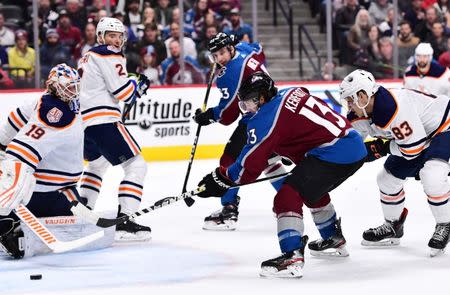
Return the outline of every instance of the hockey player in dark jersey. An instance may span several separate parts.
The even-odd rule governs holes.
[[[302,208],[305,203],[311,210],[313,218],[322,238],[308,244],[312,255],[325,255],[348,256],[345,246],[346,242],[341,230],[340,223],[330,199],[329,192],[338,186],[357,171],[363,165],[367,152],[361,137],[351,126],[350,122],[330,108],[320,99],[310,95],[308,89],[301,87],[291,87],[278,92],[272,79],[262,71],[252,75],[243,82],[239,90],[240,108],[255,115],[249,118],[247,128],[247,143],[236,161],[228,167],[220,167],[204,177],[198,186],[204,186],[205,190],[198,197],[222,196],[231,185],[253,182],[264,170],[266,161],[274,152],[289,159],[296,164],[291,175],[286,178],[275,197],[273,209],[277,217],[278,227],[278,235],[282,256],[262,262],[261,275],[271,277],[301,277],[304,263],[304,249],[308,239],[304,232],[303,215]]]
[[[222,94],[221,100],[217,106],[209,108],[204,112],[198,109],[194,118],[197,123],[203,126],[216,122],[225,125],[230,125],[239,118],[241,113],[239,109],[237,94],[240,84],[250,75],[256,72],[261,71],[267,72],[265,66],[265,56],[261,46],[257,43],[251,43],[241,42],[236,45],[232,36],[223,33],[219,33],[208,43],[208,48],[220,68],[217,78],[216,84]],[[235,230],[238,217],[238,210],[239,198],[237,195],[239,189],[231,189],[222,197],[221,201],[223,208],[216,212],[205,218],[205,222],[203,228],[209,230]],[[236,160],[247,140],[246,131],[246,125],[249,117],[247,113],[243,113],[238,125],[225,147],[224,152],[220,160],[220,165],[224,167],[228,167]],[[267,176],[280,174],[285,172],[283,165],[278,161],[279,157],[272,157],[268,165],[266,161],[264,172]],[[277,180],[271,182],[275,189],[279,189],[282,180]]]

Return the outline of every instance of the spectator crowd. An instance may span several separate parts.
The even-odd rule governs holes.
[[[397,38],[394,39],[394,30],[393,25],[395,16],[393,2],[388,0],[332,0],[333,42],[333,48],[338,50],[339,54],[338,63],[325,66],[334,68],[334,79],[341,79],[356,68],[364,69],[373,73],[376,78],[392,78],[394,69],[397,68],[401,75],[414,61],[414,50],[420,42],[430,43],[434,50],[433,59],[446,67],[450,66],[450,45],[449,41],[450,31],[450,0],[398,0]],[[312,15],[318,18],[323,33],[326,21],[326,12],[325,1],[305,0],[309,2]],[[399,60],[397,65],[393,65],[393,48],[395,42],[398,46],[399,54]]]
[[[209,70],[209,61],[207,47],[207,41],[219,31],[237,35],[238,40],[253,41],[252,28],[241,17],[241,0],[184,0],[184,29],[182,33],[179,24],[181,15],[177,0],[110,0],[112,16],[121,20],[126,26],[127,41],[124,51],[127,61],[127,70],[131,73],[145,74],[155,85],[205,83],[205,76]],[[77,67],[78,61],[90,48],[97,45],[96,24],[102,17],[107,16],[106,0],[38,0],[38,26],[39,54],[37,55],[33,46],[32,0],[4,0],[0,5],[0,88],[11,88],[34,87],[35,59],[40,58],[40,74],[43,80],[52,67],[63,62],[73,67]],[[184,63],[185,75],[181,78],[180,67]],[[185,60],[180,61],[182,48]]]

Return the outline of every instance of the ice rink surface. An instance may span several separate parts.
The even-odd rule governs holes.
[[[10,260],[0,256],[0,294],[106,294],[110,295],[159,294],[195,295],[238,294],[418,294],[437,292],[448,295],[450,272],[450,253],[430,259],[427,244],[433,232],[435,224],[419,181],[409,180],[405,188],[407,208],[409,212],[401,245],[395,248],[371,249],[363,248],[360,244],[363,230],[380,225],[383,221],[375,177],[384,160],[380,160],[366,165],[331,194],[338,215],[342,217],[342,225],[350,256],[346,258],[324,259],[313,258],[306,250],[304,277],[300,279],[264,279],[259,277],[260,262],[280,255],[276,233],[276,220],[271,210],[274,191],[269,183],[256,184],[240,189],[241,203],[238,229],[233,232],[209,232],[202,230],[203,218],[220,207],[219,199],[196,199],[196,203],[189,209],[182,201],[142,216],[140,221],[151,226],[153,240],[149,243],[119,245],[99,251],[40,256],[18,261]],[[144,193],[144,206],[148,206],[159,199],[180,193],[188,161],[173,162],[150,163]],[[105,177],[104,185],[96,210],[114,210],[118,204],[116,194],[122,174],[119,169],[111,168]],[[201,178],[216,167],[218,160],[194,161],[189,188],[194,188]],[[305,232],[312,240],[320,237],[306,209],[305,214]],[[43,274],[42,280],[33,281],[28,278],[32,274]]]

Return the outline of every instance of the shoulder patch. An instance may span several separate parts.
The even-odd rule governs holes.
[[[99,55],[106,56],[111,56],[124,57],[122,51],[118,51],[113,47],[105,45],[101,45],[91,48],[89,51]]]
[[[41,122],[50,127],[57,128],[63,128],[68,126],[75,120],[76,114],[72,111],[70,109],[69,105],[58,98],[49,94],[47,94],[42,96],[39,106],[38,113],[39,118]]]
[[[387,128],[387,126],[395,116],[397,114],[398,106],[396,100],[388,90],[381,86],[375,95],[375,100],[374,107],[372,115],[372,122],[376,125],[383,129]]]

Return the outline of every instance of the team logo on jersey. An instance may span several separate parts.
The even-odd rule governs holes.
[[[222,77],[225,73],[226,71],[226,67],[224,66],[222,67],[221,67],[217,75],[218,78]]]
[[[59,122],[63,114],[63,112],[56,107],[53,107],[47,114],[46,116],[48,121],[51,123],[55,123]]]

